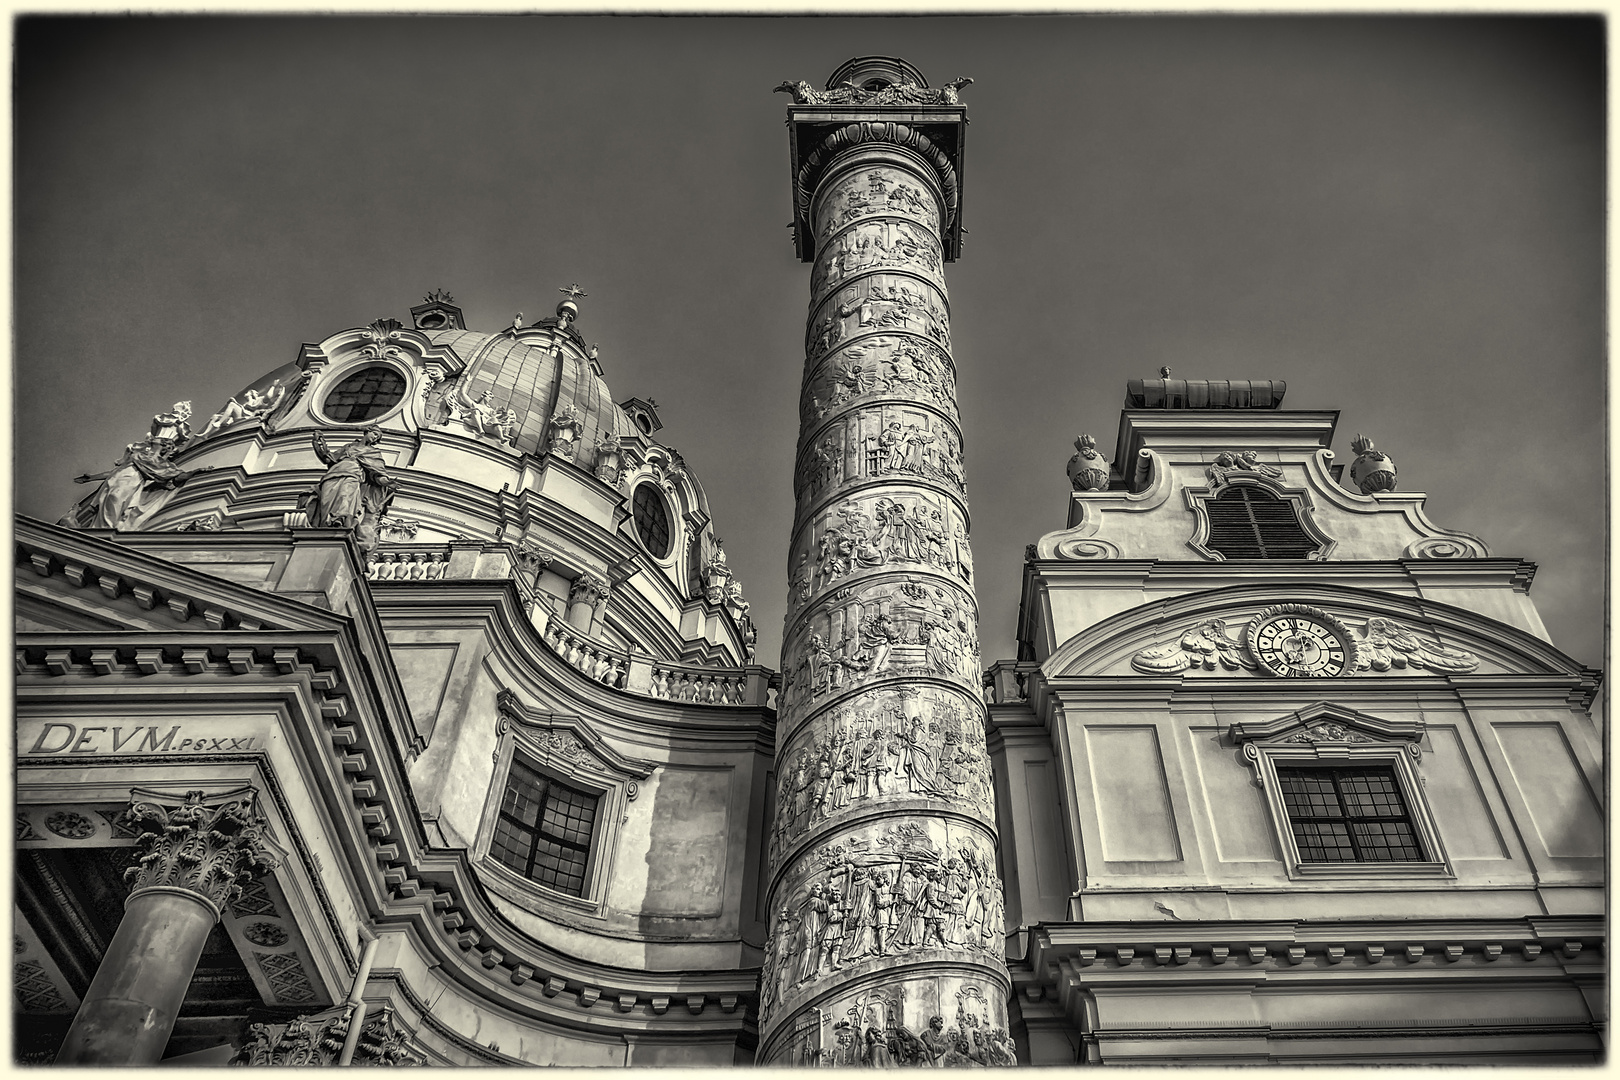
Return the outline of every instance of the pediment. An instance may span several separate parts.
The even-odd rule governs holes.
[[[635,782],[649,778],[658,763],[629,757],[620,753],[607,743],[582,717],[543,711],[526,706],[512,690],[502,690],[497,697],[498,735],[513,730],[525,751],[543,763],[554,764],[571,772],[583,771],[604,780],[628,784],[634,797]]]
[[[1585,668],[1536,635],[1476,612],[1431,600],[1344,585],[1297,582],[1235,585],[1193,592],[1134,607],[1099,620],[1058,646],[1041,666],[1046,678],[1113,676],[1207,680],[1284,680],[1298,678],[1462,678],[1501,675],[1587,677]],[[1283,654],[1295,627],[1310,631],[1302,670],[1294,670]],[[1342,645],[1342,658],[1330,655]]]
[[[1423,738],[1425,726],[1422,720],[1389,720],[1363,713],[1338,704],[1324,701],[1270,720],[1232,723],[1227,732],[1234,744],[1280,745],[1298,743],[1317,745],[1328,744],[1383,743],[1403,746],[1414,745]]]

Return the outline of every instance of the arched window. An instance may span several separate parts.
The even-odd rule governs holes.
[[[368,421],[389,412],[400,402],[405,392],[405,380],[394,368],[384,365],[372,365],[360,369],[348,375],[329,392],[323,404],[323,411],[329,419],[342,423],[356,423]]]
[[[1204,546],[1228,559],[1290,559],[1307,558],[1316,552],[1321,545],[1307,534],[1299,522],[1294,503],[1256,485],[1243,483],[1233,485],[1205,503],[1209,521],[1209,538]]]

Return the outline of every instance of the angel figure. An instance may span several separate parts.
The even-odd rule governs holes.
[[[382,454],[375,448],[381,439],[381,430],[373,425],[361,437],[334,451],[329,448],[322,432],[313,433],[314,452],[328,469],[316,486],[300,496],[300,508],[305,510],[310,527],[346,529],[352,532],[361,551],[367,553],[375,550],[379,542],[377,523],[391,505],[398,483],[388,475]]]
[[[200,439],[242,420],[262,419],[274,411],[287,391],[281,385],[281,380],[277,379],[263,391],[252,389],[245,391],[240,400],[232,397],[220,412],[213,415],[197,437]]]
[[[550,454],[569,460],[573,459],[577,442],[584,429],[584,424],[577,411],[571,403],[566,403],[558,409],[548,422],[550,430]]]
[[[1426,669],[1441,673],[1460,674],[1472,672],[1479,666],[1479,659],[1469,652],[1438,645],[1425,644],[1411,631],[1386,618],[1376,617],[1369,619],[1362,638],[1358,643],[1357,670],[1389,671],[1392,667]]]
[[[131,531],[139,529],[163,508],[180,485],[199,473],[212,471],[213,465],[191,470],[181,469],[171,461],[178,442],[173,436],[178,425],[163,425],[158,422],[171,414],[161,414],[153,420],[153,430],[170,432],[127,445],[124,455],[106,472],[75,477],[75,483],[104,482],[80,502],[59,522],[63,526],[77,528],[97,528]]]
[[[469,429],[480,435],[489,434],[496,425],[498,407],[493,404],[493,389],[486,389],[480,396],[469,404],[462,406],[461,419]]]
[[[1218,664],[1228,671],[1243,669],[1254,670],[1257,666],[1242,643],[1227,637],[1224,621],[1217,619],[1207,619],[1190,629],[1176,642],[1143,650],[1133,656],[1131,663],[1136,670],[1149,674],[1168,675],[1199,667],[1213,672]]]
[[[519,421],[519,417],[515,409],[507,405],[498,408],[495,412],[493,422],[499,441],[515,446]]]

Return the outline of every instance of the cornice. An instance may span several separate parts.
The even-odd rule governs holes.
[[[587,714],[600,729],[621,740],[644,743],[650,739],[664,740],[673,749],[704,753],[719,749],[755,745],[774,736],[775,713],[766,706],[721,705],[659,698],[610,687],[586,677],[547,646],[525,614],[515,584],[508,579],[411,582],[411,587],[379,591],[380,608],[394,625],[477,627],[486,633],[492,657],[502,669],[518,677],[509,689],[522,691],[531,698],[555,702],[553,712]],[[730,674],[755,672],[768,681],[769,669],[755,667],[716,669]]]

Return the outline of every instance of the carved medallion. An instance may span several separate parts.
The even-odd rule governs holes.
[[[278,925],[266,922],[256,922],[246,927],[243,931],[243,936],[256,945],[272,948],[284,945],[290,939],[286,930]]]
[[[76,840],[85,839],[95,834],[96,826],[88,817],[73,811],[56,811],[47,816],[45,820],[46,828],[57,835],[69,839]]]

